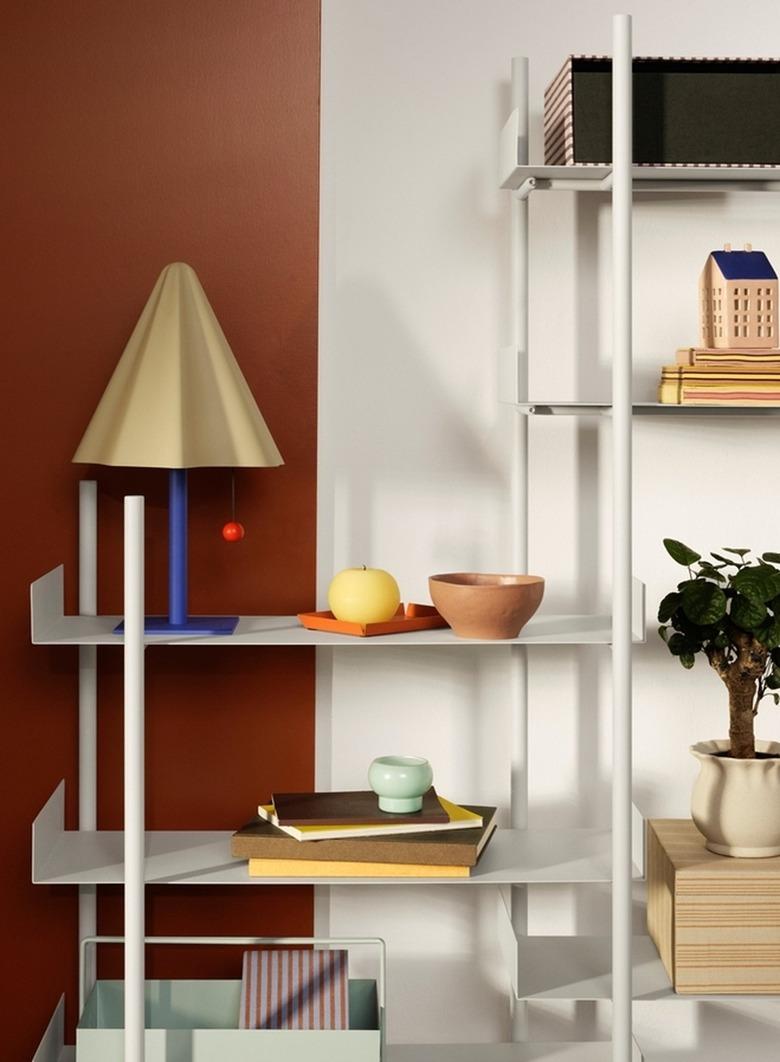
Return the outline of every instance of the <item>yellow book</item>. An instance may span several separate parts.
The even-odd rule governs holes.
[[[407,824],[384,823],[361,826],[351,825],[313,826],[302,826],[280,825],[277,818],[272,804],[258,806],[258,815],[297,840],[304,841],[343,839],[446,831],[451,830],[480,828],[483,824],[481,816],[440,796],[439,801],[449,817],[449,823]]]
[[[403,864],[380,862],[371,863],[347,861],[268,859],[253,858],[248,860],[250,877],[308,878],[313,877],[356,877],[375,878],[382,877],[405,878],[464,878],[470,876],[470,868],[466,866],[435,866],[424,864]]]

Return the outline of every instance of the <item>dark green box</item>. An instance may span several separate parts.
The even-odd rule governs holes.
[[[633,155],[636,164],[757,166],[780,166],[780,60],[634,58],[633,63],[634,120]],[[545,93],[545,160],[546,164],[607,163],[611,162],[612,63],[610,58],[571,56]]]

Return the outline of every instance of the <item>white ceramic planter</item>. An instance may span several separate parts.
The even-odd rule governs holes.
[[[706,840],[706,847],[715,853],[735,857],[760,858],[780,855],[780,759],[733,759],[716,755],[730,748],[729,740],[709,740],[692,745],[690,750],[702,765],[692,791],[692,819]],[[780,754],[780,743],[755,740],[756,752]]]

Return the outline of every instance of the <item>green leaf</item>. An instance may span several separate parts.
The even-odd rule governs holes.
[[[734,575],[731,580],[732,587],[755,604],[759,604],[770,601],[780,593],[780,573],[770,566],[760,565],[743,568]]]
[[[666,633],[669,629],[667,625],[661,625],[658,629],[658,633],[662,640],[666,641]]]
[[[773,693],[773,698],[775,705],[779,705],[780,703],[780,696],[776,692],[774,695]]]
[[[756,638],[765,646],[771,650],[780,645],[780,619],[771,618],[755,631]]]
[[[682,653],[679,657],[680,662],[685,669],[689,669],[693,668],[695,661],[695,657],[693,653]]]
[[[699,651],[702,646],[683,634],[676,631],[669,639],[667,643],[670,652],[675,656],[680,656],[686,654],[692,654]]]
[[[762,603],[754,603],[740,593],[732,599],[730,617],[734,624],[746,631],[752,632],[762,625],[766,618],[767,614],[766,606]]]
[[[702,559],[699,563],[699,572],[696,573],[696,576],[713,579],[719,582],[726,582],[726,577],[710,562]]]
[[[780,553],[774,552],[766,552],[761,555],[761,559],[766,562],[773,563],[777,564],[780,563]]]
[[[662,600],[659,606],[657,618],[660,623],[664,623],[671,619],[679,604],[681,597],[680,593],[673,592],[666,595]]]
[[[701,559],[701,555],[677,540],[664,538],[663,543],[668,553],[676,562],[684,566],[688,567]]]
[[[721,631],[712,639],[712,643],[715,648],[724,649],[729,645],[729,638],[725,633]]]
[[[712,557],[726,565],[735,565],[736,562],[717,553],[713,552],[711,554]]]
[[[726,614],[726,598],[722,590],[714,584],[708,581],[701,579],[690,582],[685,588],[681,595],[682,610],[693,623],[700,625],[707,625],[715,623]]]
[[[770,675],[766,679],[766,685],[768,689],[775,690],[780,689],[780,670],[776,667],[774,667]]]
[[[742,560],[750,551],[749,549],[744,549],[724,547],[723,546],[724,552],[731,553],[739,556]]]

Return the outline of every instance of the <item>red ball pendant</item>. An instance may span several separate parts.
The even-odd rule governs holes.
[[[225,541],[230,542],[236,542],[242,540],[245,535],[245,530],[242,524],[236,521],[230,521],[225,524],[222,529],[222,535]]]

